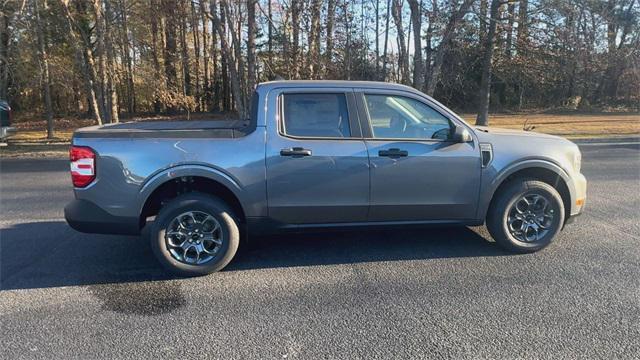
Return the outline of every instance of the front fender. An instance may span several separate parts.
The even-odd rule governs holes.
[[[500,170],[496,175],[492,176],[488,174],[483,175],[483,179],[488,179],[486,182],[483,180],[483,185],[480,196],[480,203],[478,209],[478,219],[484,219],[489,208],[492,199],[500,185],[510,176],[521,170],[532,168],[543,168],[551,171],[558,175],[566,184],[570,194],[571,201],[576,198],[576,189],[568,174],[563,168],[551,161],[540,159],[529,159],[511,164]]]

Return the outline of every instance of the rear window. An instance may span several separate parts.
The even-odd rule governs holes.
[[[351,133],[349,125],[349,118],[346,97],[343,93],[309,93],[305,94],[284,94],[282,103],[283,105],[283,129],[285,134],[293,136],[306,137],[350,137]]]

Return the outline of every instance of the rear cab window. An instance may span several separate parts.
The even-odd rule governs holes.
[[[292,137],[315,138],[348,138],[352,137],[346,93],[285,93],[281,95],[281,102],[282,106],[281,113],[282,118],[281,123],[281,130],[283,134]]]

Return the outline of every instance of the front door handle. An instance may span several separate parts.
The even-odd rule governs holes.
[[[407,157],[409,152],[405,150],[401,150],[397,148],[390,148],[392,149],[384,150],[380,150],[378,154],[379,154],[380,157],[389,157],[393,158],[402,157]]]
[[[281,156],[286,156],[299,157],[310,156],[312,155],[312,151],[310,149],[306,149],[301,147],[294,147],[292,148],[286,148],[281,150],[280,153]]]

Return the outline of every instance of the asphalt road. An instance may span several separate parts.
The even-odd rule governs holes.
[[[69,228],[63,220],[62,207],[72,196],[66,161],[40,160],[5,160],[0,163],[1,214],[0,229],[0,358],[176,358],[180,356],[203,358],[317,359],[326,358],[640,358],[640,146],[583,146],[583,172],[589,180],[588,210],[575,224],[568,226],[555,243],[540,253],[516,256],[505,253],[492,243],[484,229],[434,229],[281,236],[259,239],[243,253],[223,272],[202,278],[168,279],[157,265],[146,242],[140,238],[80,234]]]

